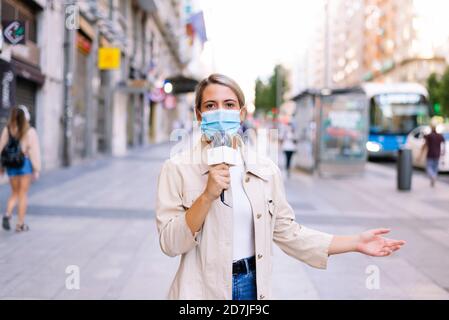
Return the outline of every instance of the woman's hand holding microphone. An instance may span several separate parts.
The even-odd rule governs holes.
[[[210,166],[207,185],[205,190],[203,194],[206,199],[212,203],[215,200],[220,196],[223,190],[228,190],[231,182],[230,178],[229,165],[225,164],[217,164],[219,165]]]
[[[229,165],[225,164],[220,164],[216,165],[210,166],[206,188],[199,198],[198,198],[186,212],[186,221],[193,235],[200,230],[211,207],[213,202],[221,195],[222,191],[228,189],[230,186],[230,178]]]

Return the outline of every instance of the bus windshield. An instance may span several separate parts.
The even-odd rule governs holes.
[[[373,134],[398,134],[403,135],[407,134],[418,126],[427,123],[429,116],[429,107],[424,96],[416,94],[381,94],[383,95],[378,95],[371,99],[370,106],[370,132]]]

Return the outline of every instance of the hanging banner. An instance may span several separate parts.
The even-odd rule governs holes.
[[[120,68],[121,58],[121,53],[119,48],[102,47],[104,48],[99,48],[98,57],[98,68],[101,70],[115,70]]]
[[[206,29],[203,12],[201,11],[200,11],[190,16],[187,22],[188,26],[190,24],[193,31],[194,35],[198,36],[199,40],[203,44],[208,40],[207,36]]]
[[[10,63],[0,59],[0,98],[1,96],[0,105],[0,117],[8,117],[10,110],[15,104],[16,77],[13,71],[12,65]]]

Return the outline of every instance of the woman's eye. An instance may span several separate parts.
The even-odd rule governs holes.
[[[228,103],[225,105],[229,108],[234,108],[235,105],[232,103]]]
[[[211,109],[215,107],[214,106],[213,104],[207,104],[206,107],[207,109]]]

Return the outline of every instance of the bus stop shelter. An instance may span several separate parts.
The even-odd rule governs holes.
[[[294,121],[298,138],[297,151],[294,163],[298,168],[324,176],[343,176],[363,173],[367,157],[366,144],[368,137],[368,106],[366,96],[360,87],[344,89],[305,90],[292,99],[296,104],[296,109]]]

